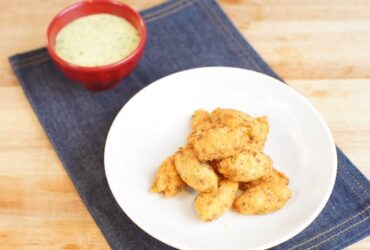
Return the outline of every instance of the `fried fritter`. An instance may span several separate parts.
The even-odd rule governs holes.
[[[221,127],[215,127],[207,130],[201,133],[193,142],[191,146],[197,158],[202,161],[206,161],[217,160],[225,158],[236,154],[242,151],[242,150],[248,142],[249,140],[246,129],[242,127],[235,128]]]
[[[172,156],[170,157],[169,157],[162,163],[157,171],[155,179],[153,185],[151,189],[152,192],[156,192],[158,193],[163,192],[165,196],[169,197],[174,195],[181,191],[181,190],[185,188],[186,185],[182,180],[176,170],[173,156]]]
[[[228,179],[233,181],[246,182],[258,179],[267,174],[271,171],[272,167],[272,161],[268,156],[261,152],[245,151],[230,157],[224,159],[219,162],[218,166],[218,170],[222,175]]]
[[[259,179],[251,183],[249,183],[247,188],[244,193],[237,198],[233,204],[233,208],[238,212],[244,214],[254,215],[270,213],[282,208],[291,197],[292,194],[290,190],[287,185],[288,180],[284,175],[280,175],[280,172],[271,171],[274,173],[266,179],[268,180]]]
[[[262,151],[266,140],[269,129],[269,125],[268,122],[267,117],[262,117],[254,118],[242,112],[236,110],[230,109],[223,109],[219,108],[214,110],[211,114],[211,118],[213,123],[231,128],[241,127],[245,127],[247,129],[250,140],[245,149],[258,152],[258,151]]]
[[[256,118],[254,123],[249,132],[250,140],[251,138],[252,143],[247,146],[247,150],[248,149],[255,151],[262,151],[264,147],[264,145],[266,141],[269,130],[269,126],[268,122],[267,117],[259,117],[257,118]]]
[[[205,221],[210,221],[215,219],[219,217],[224,214],[227,210],[231,208],[237,192],[238,188],[238,182],[235,182],[227,180],[221,180],[217,191],[206,193],[201,193],[196,197],[195,202],[195,209],[197,213],[200,220]]]
[[[210,114],[207,111],[199,109],[194,112],[192,116],[192,129],[194,129],[200,125],[206,124],[206,123],[210,124],[212,122]]]
[[[197,139],[201,138],[204,132],[208,130],[213,127],[213,126],[210,115],[207,111],[201,110],[196,110],[193,115],[192,118],[192,129],[188,137],[188,145],[191,147]]]
[[[255,122],[254,118],[242,112],[236,110],[230,109],[226,109],[216,108],[211,114],[212,122],[215,124],[220,124],[224,126],[232,128],[241,127],[251,127],[253,126]]]
[[[289,179],[285,174],[281,172],[276,169],[272,169],[274,170],[269,174],[271,175],[268,175],[270,179],[270,180],[279,181],[286,185],[289,185]]]
[[[208,163],[199,161],[195,156],[191,149],[187,148],[181,148],[175,155],[175,163],[176,169],[180,176],[183,181],[188,185],[194,189],[200,192],[209,192],[217,190],[218,184],[218,177],[214,170]]]
[[[197,125],[194,129],[193,128],[187,139],[189,147],[192,147],[195,143],[198,140],[202,138],[205,132],[214,127],[213,126],[211,123],[206,123],[208,122]]]
[[[268,174],[258,179],[252,181],[246,182],[241,182],[239,185],[239,189],[243,190],[244,191],[249,188],[254,187],[261,184],[261,183],[273,180],[275,181],[279,181],[286,185],[290,184],[289,183],[289,178],[281,172],[275,169],[272,169]]]

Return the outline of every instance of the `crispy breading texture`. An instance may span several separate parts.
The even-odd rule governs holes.
[[[212,123],[217,124],[232,128],[241,127],[249,127],[253,126],[255,122],[254,118],[242,112],[236,110],[230,109],[226,109],[216,108],[211,114]]]
[[[236,195],[238,188],[238,182],[235,182],[227,180],[221,180],[217,191],[206,193],[201,193],[196,197],[195,202],[195,209],[197,213],[200,220],[205,221],[211,221],[223,215],[226,211],[230,209],[232,205]]]
[[[191,146],[196,156],[199,160],[204,161],[219,160],[236,154],[242,151],[246,144],[248,143],[249,139],[246,133],[246,129],[242,127],[235,128],[221,127],[215,127],[207,130],[201,133],[199,137],[195,138],[195,139]]]
[[[263,117],[259,117],[255,119],[255,123],[254,124],[251,128],[253,128],[249,131],[249,135],[252,142],[248,147],[251,150],[258,151],[262,151],[264,147],[264,145],[266,141],[269,130],[269,124],[266,116]]]
[[[218,177],[214,170],[208,163],[199,161],[195,156],[191,149],[187,148],[181,148],[175,155],[175,163],[176,169],[180,176],[183,181],[188,185],[194,189],[200,192],[209,192],[217,190],[218,184]]]
[[[207,111],[200,109],[194,112],[192,116],[192,125],[191,123],[192,129],[194,129],[200,125],[207,123],[211,124],[210,123],[212,122],[210,114]]]
[[[244,191],[249,188],[254,187],[261,184],[261,183],[273,180],[274,181],[279,181],[286,185],[290,184],[289,183],[289,178],[284,174],[276,169],[272,169],[269,173],[262,177],[258,179],[252,181],[246,182],[240,182],[239,186],[239,190],[240,189]]]
[[[201,110],[196,110],[192,116],[192,128],[187,140],[190,147],[194,144],[195,141],[203,136],[203,133],[213,127],[212,121],[210,115],[207,111]]]
[[[218,170],[222,175],[228,179],[233,181],[246,182],[258,179],[267,174],[271,171],[272,167],[272,161],[268,156],[261,152],[245,151],[230,157],[224,159],[219,162],[218,166]]]
[[[172,156],[170,157],[169,157],[162,163],[157,171],[155,179],[152,187],[151,190],[153,192],[159,193],[163,192],[165,196],[169,197],[173,196],[182,190],[186,187],[186,185],[182,180],[176,170],[173,156]]]
[[[260,183],[255,183],[247,188],[244,193],[237,198],[233,204],[233,208],[238,212],[243,214],[254,215],[264,214],[273,212],[283,207],[286,203],[291,197],[292,193],[288,187],[286,183],[287,183],[286,178],[274,174],[274,177],[269,178],[267,181],[257,180]]]
[[[206,123],[208,122],[200,124],[199,124],[194,128],[192,130],[188,137],[187,141],[189,147],[193,147],[193,146],[196,142],[198,140],[202,138],[205,132],[214,127],[213,126],[211,123]]]
[[[262,117],[254,118],[251,116],[240,111],[235,110],[231,109],[225,109],[217,108],[211,113],[211,117],[213,124],[225,126],[230,128],[243,127],[247,129],[250,140],[245,149],[253,151],[262,151],[269,131],[269,126],[268,121],[266,116]]]

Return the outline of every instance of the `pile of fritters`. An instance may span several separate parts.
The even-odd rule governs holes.
[[[210,221],[219,217],[232,207],[236,211],[242,214],[253,215],[270,213],[283,207],[292,195],[288,187],[289,180],[284,174],[273,168],[271,158],[262,152],[269,129],[267,117],[254,118],[238,110],[216,108],[211,114],[203,110],[196,110],[192,117],[192,129],[187,141],[187,145],[181,148],[173,155],[169,157],[162,163],[157,172],[151,192],[163,192],[165,196],[173,196],[188,186],[199,192],[195,200],[195,209],[200,220]]]

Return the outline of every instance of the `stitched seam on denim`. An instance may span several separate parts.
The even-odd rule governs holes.
[[[360,201],[363,201],[362,197],[358,193],[349,182],[347,182],[346,178],[342,177],[342,174],[340,173],[339,172],[338,177],[340,177],[346,185],[352,192]],[[346,171],[348,171],[347,168]]]
[[[262,68],[261,67],[258,62],[258,61],[255,60],[254,56],[254,52],[252,52],[251,57],[250,54],[250,53],[247,49],[246,51],[246,47],[241,44],[240,40],[237,39],[233,33],[229,31],[228,27],[225,26],[225,25],[217,14],[214,14],[217,19],[218,19],[220,24],[229,35],[233,38],[235,42],[239,47],[240,50],[245,53],[245,56],[248,57],[249,57],[249,55],[252,60],[254,66],[262,72],[263,72]]]
[[[178,0],[167,6],[152,12],[148,13],[145,15],[143,15],[144,20],[145,19],[149,19],[154,17],[158,15],[160,15],[168,11],[170,11],[174,8],[176,8],[181,5],[189,1],[190,0]]]
[[[224,26],[220,25],[218,17],[216,20],[216,15],[211,11],[204,5],[203,6],[202,2],[196,2],[199,4],[209,17],[211,17],[211,21],[215,24],[224,35],[225,36],[227,40],[231,41],[230,46],[231,44],[231,47],[236,53],[239,58],[244,62],[246,68],[247,67],[249,63],[239,52],[241,51],[235,46],[235,42],[233,39],[229,39],[233,36],[228,36],[227,32],[224,30]]]
[[[315,245],[308,248],[307,249],[307,250],[312,249],[313,249],[326,242],[333,239],[334,238],[345,232],[354,227],[364,222],[369,219],[369,217],[365,217],[365,218],[360,221],[359,221],[356,223],[347,228],[346,228],[343,230],[324,240],[320,242],[319,242]]]
[[[215,24],[220,27],[220,30],[225,34],[226,38],[230,38],[228,40],[232,42],[234,46],[238,47],[238,51],[240,51],[243,55],[245,51],[246,52],[244,47],[234,35],[229,30],[224,24],[217,14],[210,10],[208,6],[207,5],[203,5],[201,1],[200,2],[196,2],[206,10],[207,14],[213,18]],[[253,60],[247,61],[244,57],[245,55],[243,56],[238,53],[238,56],[246,63],[246,67],[251,61],[253,65],[254,66],[262,72],[262,70],[259,64],[255,61],[253,57],[250,58]],[[249,53],[245,54],[248,55],[248,54]]]
[[[233,36],[227,36],[229,35],[225,32],[224,27],[219,24],[219,19],[216,19],[215,14],[209,10],[206,6],[201,3],[203,2],[197,2],[198,5],[203,8],[208,16],[211,17],[211,21],[215,24],[224,35],[227,40],[231,42],[232,46],[231,48],[235,51],[236,55],[242,60],[245,65],[245,67],[247,67],[249,63],[239,52],[240,52],[239,49],[235,48],[235,41],[232,39],[229,38]]]
[[[174,1],[173,3],[168,5],[165,7],[159,9],[155,11],[147,13],[146,15],[142,15],[144,19],[155,17],[155,16],[160,15],[165,12],[177,7],[185,2],[189,1],[187,0],[177,0],[179,1]]]
[[[36,59],[43,58],[49,55],[47,51],[41,53],[34,55],[33,55],[30,57],[28,57],[20,61],[16,61],[13,65],[17,65],[30,62]]]
[[[353,175],[349,170],[350,169],[346,168],[346,172],[353,177],[353,179],[356,183],[357,184],[363,189],[365,194],[368,194],[368,189],[364,188],[361,183],[357,181],[356,177],[354,176]]]
[[[178,7],[171,10],[167,12],[163,13],[160,15],[155,16],[151,18],[146,19],[147,23],[149,23],[153,22],[162,18],[170,15],[179,11],[180,10],[184,9],[186,7],[190,6],[195,3],[195,0],[189,0],[191,1],[184,2],[183,5],[178,6]]]
[[[370,206],[370,204],[368,207],[361,211],[349,218],[348,218],[330,229],[317,235],[316,236],[305,241],[304,242],[294,246],[291,247],[287,250],[292,250],[297,248],[318,238],[321,236],[325,235],[331,232],[341,226],[358,217],[369,210]]]
[[[25,62],[27,63],[17,64],[13,64],[13,67],[16,68],[21,68],[33,65],[36,65],[50,60],[52,58],[48,57],[42,57],[40,58],[39,58],[33,61]]]

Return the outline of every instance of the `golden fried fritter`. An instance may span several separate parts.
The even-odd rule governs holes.
[[[210,124],[212,122],[210,114],[207,111],[199,109],[194,112],[192,116],[192,129],[194,129],[200,125],[207,123]]]
[[[272,173],[269,177],[265,178],[265,180],[261,178],[249,184],[244,193],[237,198],[233,204],[233,208],[238,212],[244,214],[254,215],[270,213],[275,211],[283,207],[288,200],[290,199],[292,194],[290,190],[287,185],[288,180],[284,175],[277,171],[272,171]]]
[[[201,193],[196,197],[195,202],[195,209],[197,213],[200,220],[205,221],[210,221],[215,219],[219,217],[224,214],[227,210],[231,208],[237,192],[238,188],[238,183],[233,181],[225,180],[221,180],[217,191],[206,193]]]
[[[183,181],[191,187],[196,190],[200,192],[209,192],[217,190],[218,184],[218,177],[212,167],[208,163],[199,161],[195,156],[191,149],[187,148],[183,148],[178,151],[175,155],[175,163],[176,169],[180,176]]]
[[[216,108],[211,114],[212,122],[215,124],[220,124],[224,126],[232,128],[241,127],[252,127],[255,121],[254,118],[242,112],[236,110],[230,109],[226,109]]]
[[[286,185],[290,184],[289,183],[289,179],[285,174],[281,172],[276,169],[272,169],[274,170],[268,175],[270,179],[271,180],[275,181],[279,181]]]
[[[236,110],[230,109],[223,109],[219,108],[214,110],[211,114],[212,121],[213,123],[231,128],[241,127],[245,127],[247,129],[250,140],[245,149],[258,152],[263,150],[264,144],[266,140],[269,129],[269,125],[268,122],[267,117],[262,117],[254,118],[242,112]]]
[[[196,141],[203,137],[204,133],[210,129],[214,127],[213,126],[211,123],[206,123],[208,122],[197,125],[195,128],[193,128],[187,139],[189,147],[192,147]]]
[[[202,110],[199,110],[195,111],[192,117],[192,129],[188,137],[188,145],[191,147],[197,139],[201,138],[204,132],[208,130],[213,127],[213,126],[210,115],[207,111]]]
[[[157,193],[163,192],[165,196],[169,197],[174,195],[181,191],[181,190],[185,188],[186,185],[182,180],[176,170],[173,156],[172,156],[170,157],[169,157],[162,163],[157,171],[155,179],[153,185],[151,189],[152,192],[159,192]]]
[[[272,167],[272,161],[268,156],[261,152],[245,151],[230,157],[224,159],[219,162],[218,166],[218,170],[222,175],[228,179],[233,181],[246,182],[258,179],[267,174],[271,171]]]
[[[264,147],[264,145],[266,141],[269,130],[269,126],[268,122],[267,117],[259,117],[257,118],[256,118],[254,123],[249,132],[250,140],[251,138],[252,143],[247,146],[247,150],[248,149],[255,151],[262,151]]]
[[[279,181],[286,185],[290,184],[289,183],[289,178],[286,176],[281,172],[275,169],[272,169],[269,173],[262,177],[258,179],[252,181],[246,182],[241,182],[239,185],[239,189],[243,190],[244,191],[249,188],[251,188],[261,184],[261,183],[273,180],[274,181]]]
[[[248,143],[249,139],[247,135],[246,129],[242,127],[235,128],[221,127],[215,127],[207,130],[203,132],[192,142],[191,146],[197,158],[202,161],[206,161],[217,160],[225,158],[236,154],[240,152],[245,146]]]

